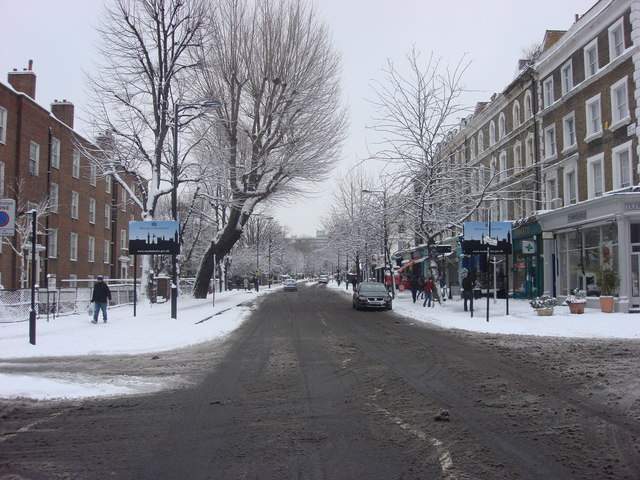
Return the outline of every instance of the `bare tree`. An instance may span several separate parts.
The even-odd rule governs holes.
[[[418,53],[414,48],[408,55],[408,74],[404,74],[389,60],[384,79],[372,85],[376,98],[373,103],[378,110],[372,128],[383,134],[384,140],[378,144],[379,150],[372,156],[392,164],[396,170],[395,179],[404,193],[403,209],[412,220],[408,223],[414,226],[417,242],[429,245],[430,269],[432,277],[437,278],[435,247],[438,238],[450,231],[460,231],[462,226],[475,212],[489,201],[499,199],[507,189],[497,181],[500,172],[493,166],[479,165],[469,161],[465,151],[465,145],[458,145],[451,141],[455,136],[459,116],[466,116],[467,110],[460,100],[464,90],[462,79],[469,62],[463,59],[451,68],[431,55],[423,67]]]
[[[308,185],[324,179],[339,156],[339,148],[346,130],[344,109],[339,106],[339,58],[330,43],[330,35],[313,9],[302,0],[292,0],[243,2],[236,0],[222,0],[218,9],[213,11],[208,31],[207,45],[199,60],[204,65],[199,86],[208,97],[222,102],[219,123],[224,133],[224,142],[219,148],[225,155],[225,181],[230,194],[226,223],[211,239],[200,265],[193,294],[199,298],[206,297],[208,283],[214,269],[214,258],[221,260],[239,239],[243,228],[257,204],[266,200],[279,201],[296,192],[304,192]]]

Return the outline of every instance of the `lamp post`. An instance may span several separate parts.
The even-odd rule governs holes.
[[[383,233],[385,274],[388,268],[390,275],[390,280],[392,295],[395,299],[395,279],[391,268],[390,255],[388,245],[389,237],[388,233],[387,212],[388,207],[386,190],[373,190],[363,189],[361,193],[370,194],[382,194],[383,206]]]
[[[177,222],[178,221],[177,202],[178,174],[178,146],[179,118],[180,110],[190,108],[218,108],[222,106],[221,102],[214,100],[197,103],[183,103],[175,102],[174,107],[173,144],[174,156],[172,170],[172,184],[171,201],[172,219]],[[172,254],[172,274],[171,297],[171,318],[176,319],[177,315],[178,280],[177,263],[177,254],[174,250]],[[178,242],[181,243],[180,233],[178,230]]]

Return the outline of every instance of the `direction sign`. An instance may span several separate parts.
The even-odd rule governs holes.
[[[0,199],[0,236],[11,236],[15,235],[15,200],[11,199]]]

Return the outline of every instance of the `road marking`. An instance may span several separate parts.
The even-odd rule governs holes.
[[[430,437],[421,430],[404,421],[399,417],[394,415],[388,410],[374,403],[368,405],[373,407],[380,413],[381,413],[392,422],[401,428],[416,436],[421,440],[430,444],[436,449],[437,456],[443,475],[442,479],[454,480],[456,477],[452,471],[453,467],[453,461],[449,452],[444,445],[442,441],[434,437]],[[376,393],[370,397],[374,399],[381,390],[376,388]]]
[[[79,404],[74,404],[73,406],[59,411],[54,413],[47,417],[42,418],[31,423],[23,427],[12,433],[7,433],[0,437],[0,443],[12,438],[20,434],[28,432],[38,425],[42,423],[47,422],[79,406]]]

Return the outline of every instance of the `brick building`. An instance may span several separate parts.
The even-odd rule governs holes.
[[[133,268],[128,253],[128,221],[139,219],[139,209],[128,199],[125,191],[108,175],[103,174],[99,160],[94,160],[97,146],[74,131],[74,105],[66,100],[52,102],[50,112],[36,102],[36,77],[30,61],[29,67],[21,71],[14,70],[8,74],[8,84],[0,83],[0,198],[15,199],[17,213],[35,209],[37,213],[36,277],[38,285],[74,286],[77,281],[91,279],[100,274],[108,278],[129,278],[133,276]],[[4,237],[0,249],[0,283],[6,288],[18,288],[31,286],[31,262],[30,215],[17,218],[18,228],[14,237]]]

